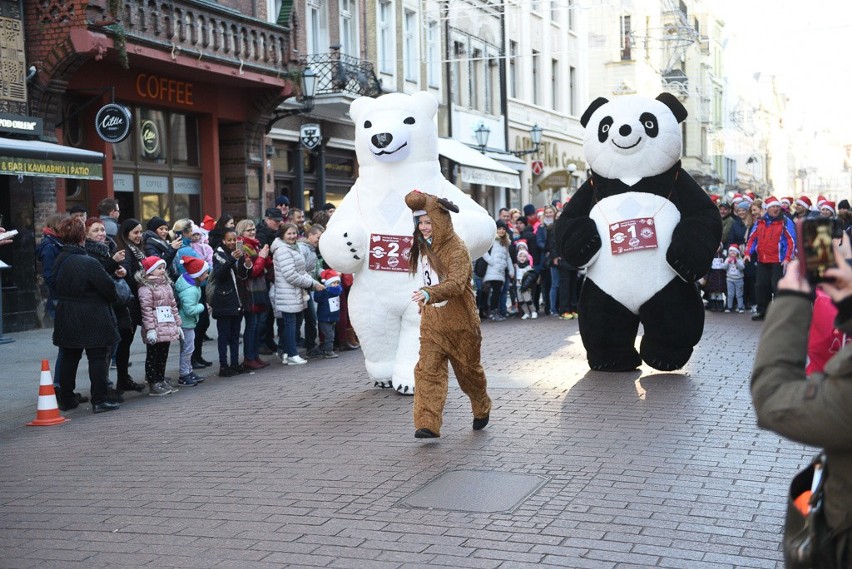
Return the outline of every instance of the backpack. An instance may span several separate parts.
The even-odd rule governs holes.
[[[487,271],[488,263],[482,256],[475,261],[474,266],[474,273],[479,279],[484,278]]]
[[[488,266],[488,262],[483,258],[485,257],[481,257],[475,260],[474,267],[474,273],[479,279],[484,278],[487,271]],[[494,245],[487,251],[490,253]]]

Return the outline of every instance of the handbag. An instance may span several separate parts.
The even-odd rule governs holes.
[[[796,475],[791,482],[787,500],[787,511],[785,521],[783,545],[786,569],[834,568],[836,563],[834,540],[835,533],[829,530],[824,513],[824,487],[828,472],[826,455],[822,453],[812,461],[810,465]]]
[[[125,307],[130,305],[134,298],[134,295],[129,285],[124,278],[119,278],[113,277],[114,282],[117,295],[117,304]]]

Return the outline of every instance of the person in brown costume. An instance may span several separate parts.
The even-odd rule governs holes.
[[[473,430],[480,430],[488,424],[491,402],[486,390],[486,377],[480,361],[481,334],[480,323],[471,284],[472,264],[466,245],[454,231],[450,211],[458,213],[458,207],[448,200],[414,190],[405,197],[406,205],[414,211],[415,227],[410,259],[410,273],[422,275],[424,286],[412,294],[412,301],[418,303],[421,315],[419,359],[414,371],[415,383],[413,412],[416,438],[439,438],[448,388],[448,360],[451,364],[461,389],[470,398],[473,414]]]

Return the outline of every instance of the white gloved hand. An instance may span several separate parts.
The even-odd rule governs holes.
[[[157,343],[157,334],[156,330],[149,330],[146,335],[147,342],[150,344],[154,344]]]

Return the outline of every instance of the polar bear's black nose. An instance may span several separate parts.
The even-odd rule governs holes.
[[[619,129],[619,134],[622,136],[628,136],[632,132],[632,128],[629,125],[625,124],[626,125],[622,125]]]
[[[393,137],[391,133],[384,132],[376,134],[371,137],[371,141],[374,146],[381,149],[385,148],[391,144],[393,140]]]

